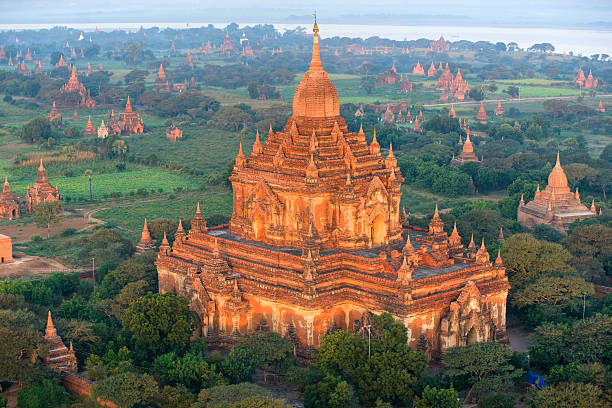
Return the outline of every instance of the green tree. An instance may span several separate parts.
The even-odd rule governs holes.
[[[264,382],[267,382],[267,372],[271,370],[279,371],[283,371],[294,364],[293,349],[293,344],[276,333],[268,331],[257,331],[242,338],[235,347],[239,349],[246,348],[251,349],[258,367],[264,371]]]
[[[23,142],[32,144],[37,142],[41,140],[45,140],[49,138],[52,134],[51,125],[47,118],[36,118],[31,120],[24,125],[21,130],[20,137]]]
[[[511,393],[494,392],[490,392],[482,395],[479,401],[479,408],[514,408],[515,406],[516,399],[515,395]]]
[[[254,351],[249,347],[234,347],[230,352],[222,367],[225,374],[233,383],[237,383],[251,381],[251,378],[257,366],[258,360]]]
[[[164,386],[159,396],[160,405],[165,408],[190,408],[192,404],[196,402],[197,398],[195,394],[191,393],[186,387],[182,386]]]
[[[572,229],[570,234],[564,242],[565,246],[572,255],[571,263],[577,268],[586,279],[603,278],[605,275],[612,276],[612,228],[601,225],[587,225]]]
[[[347,407],[351,407],[355,405],[356,399],[353,391],[350,385],[339,376],[327,375],[319,381],[306,387],[304,393],[304,408],[331,407],[338,408]]]
[[[427,385],[423,391],[421,397],[416,397],[414,408],[461,408],[462,405],[458,398],[457,392],[452,387],[448,389],[443,388],[431,387]]]
[[[122,408],[130,408],[137,405],[153,403],[157,398],[158,392],[158,387],[154,378],[147,374],[138,374],[131,372],[127,372],[122,374],[116,375],[94,383],[92,387],[92,397],[113,402]]]
[[[128,146],[126,141],[122,139],[118,139],[112,142],[112,153],[116,156],[122,157],[126,154],[128,150]]]
[[[65,395],[64,388],[49,379],[45,379],[40,383],[34,383],[20,390],[18,394],[17,403],[20,408],[36,408],[59,407],[69,402],[69,398]]]
[[[502,256],[508,277],[512,287],[516,287],[523,286],[536,279],[542,276],[559,276],[570,275],[576,272],[567,264],[572,255],[560,245],[543,241],[539,241],[528,234],[516,234],[505,240],[502,252]]]
[[[173,352],[171,352],[157,357],[154,361],[153,368],[157,375],[162,385],[182,385],[195,392],[201,389],[224,384],[223,377],[217,372],[215,364],[208,364],[204,359],[204,355],[197,353],[186,353],[183,357],[179,357]]]
[[[93,172],[91,169],[87,169],[84,174],[88,177],[89,184],[89,188],[90,202],[93,198],[92,193],[92,176]]]
[[[559,385],[549,386],[537,391],[533,391],[530,396],[529,405],[532,408],[581,408],[604,407],[606,404],[603,398],[601,389],[593,384],[575,383],[564,383]]]
[[[64,218],[62,214],[62,201],[45,201],[37,203],[33,206],[34,218],[36,222],[39,226],[43,226],[47,228],[47,239],[50,235],[50,227],[61,224]]]
[[[368,95],[372,94],[373,90],[374,90],[376,85],[376,81],[374,77],[366,75],[367,76],[362,77],[360,83],[361,88],[365,90]]]
[[[185,349],[189,344],[189,340],[195,328],[195,316],[189,308],[189,299],[171,294],[150,294],[132,303],[126,310],[122,317],[123,329],[133,337],[141,359],[145,360],[153,358],[158,355],[174,350],[179,351]]]
[[[585,281],[582,277],[542,277],[520,289],[513,291],[512,296],[513,304],[519,307],[538,305],[548,305],[555,306],[560,303],[579,298],[585,294],[590,296],[594,294],[593,286]]]
[[[515,380],[522,376],[524,370],[518,369],[511,364],[512,350],[508,345],[489,342],[485,343],[477,343],[462,347],[452,347],[448,349],[443,359],[444,363],[449,367],[448,374],[452,377],[468,377],[470,388],[466,401],[473,395],[480,396],[483,391],[505,391],[512,387]]]
[[[230,407],[234,404],[248,398],[259,397],[268,397],[269,393],[262,387],[252,383],[239,383],[241,384],[229,385],[220,385],[201,390],[198,396],[198,401],[194,407],[195,408],[225,408]]]

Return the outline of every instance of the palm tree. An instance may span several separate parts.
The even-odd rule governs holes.
[[[112,149],[113,153],[119,156],[123,155],[127,152],[128,148],[127,143],[123,140],[121,139],[117,139],[119,140],[114,141],[112,145]]]
[[[91,169],[87,169],[85,172],[85,175],[88,176],[89,182],[90,202],[92,199],[92,171]]]

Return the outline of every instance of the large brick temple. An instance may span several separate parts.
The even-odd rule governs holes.
[[[171,248],[165,237],[160,248],[157,263],[160,293],[173,292],[190,298],[192,308],[199,317],[201,334],[213,343],[228,344],[239,336],[257,330],[270,329],[293,340],[299,353],[318,346],[322,335],[337,328],[362,332],[370,314],[388,312],[407,326],[411,345],[437,358],[447,347],[481,341],[506,341],[506,298],[509,287],[501,257],[492,264],[483,243],[478,251],[473,244],[465,251],[456,227],[449,237],[436,210],[428,229],[411,228],[400,211],[402,177],[392,150],[383,159],[375,133],[369,146],[363,131],[350,132],[340,114],[338,93],[320,61],[318,28],[315,20],[312,60],[294,94],[292,115],[281,132],[269,131],[263,145],[258,132],[250,158],[244,156],[241,144],[230,179],[233,189],[233,212],[230,224],[209,229],[198,207],[187,234],[180,225]]]

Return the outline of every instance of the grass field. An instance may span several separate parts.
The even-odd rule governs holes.
[[[151,220],[156,218],[185,219],[191,219],[194,215],[197,202],[199,201],[202,212],[205,218],[217,214],[231,216],[232,210],[232,193],[228,190],[222,189],[212,190],[176,194],[174,198],[166,194],[157,195],[156,197],[140,198],[133,200],[119,200],[109,208],[98,211],[94,216],[112,225],[119,226],[131,239],[138,241],[144,218]]]
[[[92,179],[92,186],[94,199],[106,197],[112,193],[118,192],[124,195],[143,189],[157,192],[160,188],[167,192],[172,191],[176,188],[189,189],[198,188],[204,180],[166,169],[152,167],[120,172],[101,174],[93,174]],[[89,184],[87,175],[69,177],[50,177],[50,183],[54,186],[58,186],[60,192],[64,198],[69,197],[73,199],[89,199]],[[32,185],[36,178],[35,172],[29,180],[18,180],[10,182],[13,193],[24,196],[27,184]]]
[[[150,134],[134,135],[129,137],[130,152],[142,157],[147,157],[154,154],[164,162],[179,167],[183,166],[201,170],[209,174],[217,174],[225,171],[227,165],[235,158],[239,147],[240,137],[238,133],[213,128],[192,126],[181,126],[183,133],[183,139],[176,142],[171,142],[165,139],[165,128],[154,129]],[[248,136],[243,140],[244,152],[249,156],[255,136],[253,132],[249,132]]]

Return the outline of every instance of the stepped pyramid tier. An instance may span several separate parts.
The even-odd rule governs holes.
[[[34,69],[34,74],[38,74],[37,75],[45,73],[44,72],[44,71],[40,60],[38,60],[36,64],[35,71]]]
[[[581,203],[579,194],[577,189],[573,194],[570,190],[567,179],[560,162],[559,154],[557,154],[557,158],[555,166],[549,175],[547,187],[541,191],[538,186],[534,199],[526,204],[521,200],[517,212],[517,220],[526,227],[532,228],[538,224],[547,224],[562,232],[566,232],[570,224],[577,220],[596,217],[597,213],[594,207],[589,210],[586,206]]]
[[[136,253],[141,253],[147,251],[155,250],[155,245],[148,229],[147,221],[145,217],[142,233],[141,231],[141,238],[139,242],[136,246]]]
[[[117,121],[114,112],[114,110],[110,110],[112,111],[108,117],[108,121],[107,128],[109,129],[109,133],[111,134],[115,134],[120,135],[122,131],[121,127]]]
[[[19,204],[18,199],[12,192],[9,184],[8,179],[5,175],[5,180],[2,191],[0,195],[0,218],[5,219],[15,219],[20,217],[20,208]]]
[[[423,68],[420,63],[420,61],[417,61],[417,63],[413,69],[412,73],[414,74],[412,75],[425,75],[424,69]]]
[[[55,101],[53,101],[51,110],[50,111],[47,118],[51,122],[55,120],[61,122],[62,122],[62,118],[61,113],[57,110]]]
[[[91,117],[90,115],[88,118],[88,122],[85,129],[84,134],[90,135],[94,135],[97,134],[97,131],[92,122]]]
[[[392,85],[401,81],[401,75],[397,73],[395,65],[394,65],[389,69],[380,74],[377,78],[377,86],[383,86]]]
[[[225,56],[229,56],[235,54],[236,50],[234,46],[231,42],[229,35],[229,32],[226,32],[226,34],[225,39],[223,43],[219,48],[218,53]]]
[[[447,235],[437,210],[428,230],[413,228],[408,232],[402,226],[399,208],[402,180],[392,146],[384,156],[374,133],[369,145],[364,131],[350,132],[339,113],[338,94],[320,61],[318,27],[315,20],[311,63],[295,92],[293,114],[280,132],[269,131],[263,144],[257,134],[251,157],[246,156],[240,143],[230,181],[233,188],[233,213],[229,225],[208,228],[198,206],[187,235],[180,226],[173,245],[160,251],[156,262],[160,293],[173,292],[191,298],[191,307],[200,320],[200,334],[213,344],[227,346],[239,336],[258,330],[271,330],[292,338],[299,357],[308,357],[313,347],[318,347],[321,336],[334,327],[357,333],[368,322],[369,314],[387,311],[409,328],[409,344],[414,347],[422,334],[429,342],[431,355],[439,356],[449,347],[479,341],[505,341],[505,301],[509,287],[504,269],[480,258],[478,263],[465,257],[458,232]]]
[[[108,135],[109,134],[108,129],[105,124],[103,119],[97,131],[97,134],[99,138],[105,139]]]
[[[449,86],[449,93],[453,95],[457,100],[464,100],[466,95],[468,95],[471,89],[467,81],[463,79],[460,69],[458,68],[456,77],[450,81]]]
[[[481,101],[479,109],[476,116],[476,120],[482,124],[486,124],[487,122],[487,117],[486,112],[484,108],[483,102]]]
[[[449,89],[451,83],[454,79],[454,77],[450,70],[448,63],[446,63],[445,68],[444,68],[442,73],[438,79],[438,84],[437,88],[440,89]]]
[[[119,117],[118,124],[121,129],[121,132],[125,134],[139,134],[143,133],[144,128],[144,124],[139,115],[133,111],[129,96],[128,96],[125,110]]]
[[[585,84],[586,78],[584,74],[584,72],[581,67],[577,74],[574,78],[574,82],[579,85],[582,86],[586,85]]]
[[[587,89],[593,89],[597,88],[598,84],[598,80],[594,78],[591,70],[589,70],[589,72],[588,76],[584,82],[584,87]]]
[[[504,114],[504,110],[501,104],[501,101],[499,101],[497,106],[494,110],[494,114],[497,116],[502,116]]]
[[[55,65],[55,67],[56,69],[62,67],[66,67],[68,66],[64,60],[63,57],[63,55],[60,55],[60,57],[58,61]]]
[[[156,79],[155,80],[153,87],[154,90],[161,92],[170,92],[170,88],[168,80],[162,64],[160,64]]]
[[[596,110],[601,113],[605,113],[605,111],[606,111],[604,106],[602,102],[602,100],[600,100],[598,106]]]
[[[436,75],[437,71],[433,62],[432,60],[430,67],[428,68],[427,75],[428,77],[432,77]]]
[[[33,208],[38,202],[53,201],[59,201],[61,198],[58,188],[52,186],[49,182],[45,168],[44,168],[42,159],[41,159],[37,174],[37,179],[31,188],[29,185],[24,198],[25,202],[26,211],[29,215],[33,213]]]
[[[438,41],[433,40],[430,42],[430,46],[427,50],[428,52],[441,53],[448,52],[450,49],[450,44],[446,41],[442,35],[441,35]]]
[[[468,162],[473,162],[480,163],[473,149],[473,145],[470,139],[470,133],[468,129],[466,137],[464,144],[463,142],[462,144],[461,135],[459,141],[459,145],[462,145],[462,150],[461,154],[457,157],[452,157],[451,164],[458,167]]]
[[[61,338],[57,333],[53,323],[50,310],[49,312],[45,331],[42,342],[49,348],[49,355],[44,358],[44,363],[55,372],[58,374],[64,372],[77,373],[77,360],[72,345],[72,341],[69,348],[66,347]]]

